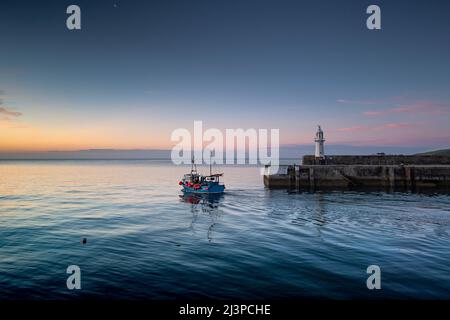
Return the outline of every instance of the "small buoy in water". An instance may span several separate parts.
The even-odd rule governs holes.
[[[83,244],[86,244],[87,242],[87,238],[83,238],[82,241]]]

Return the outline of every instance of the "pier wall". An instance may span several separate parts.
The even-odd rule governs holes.
[[[331,165],[403,165],[450,165],[450,156],[428,155],[334,155],[326,156],[323,162],[319,163],[313,155],[307,155],[303,157],[302,165],[316,165],[320,164]]]
[[[268,174],[264,175],[264,183],[267,188],[273,188],[307,189],[311,190],[318,189],[348,189],[369,188],[393,190],[405,190],[418,191],[426,189],[443,189],[450,190],[450,165],[303,165],[299,166],[290,166],[287,168],[281,168],[281,174]]]

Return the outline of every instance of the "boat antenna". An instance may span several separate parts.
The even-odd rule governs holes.
[[[196,173],[196,168],[194,154],[193,154],[191,158],[191,172],[192,174],[195,170]]]

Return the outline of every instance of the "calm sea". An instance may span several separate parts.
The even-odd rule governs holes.
[[[160,161],[0,161],[0,299],[75,299],[85,298],[164,299],[187,298],[330,298],[343,299],[366,298],[407,298],[450,299],[450,196],[397,193],[360,193],[356,192],[292,193],[281,190],[265,190],[257,167],[219,167],[225,174],[226,192],[223,196],[209,199],[182,197],[177,181],[188,169]],[[367,266],[376,264],[381,268],[381,290],[367,290]],[[78,265],[81,270],[81,290],[68,290],[66,286],[68,265]]]

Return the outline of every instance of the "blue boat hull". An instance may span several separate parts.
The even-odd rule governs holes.
[[[183,190],[181,190],[185,193],[189,193],[206,194],[212,194],[223,193],[225,189],[225,187],[224,185],[216,184],[215,185],[203,186],[201,188],[197,189],[193,188],[194,187],[183,186]]]

